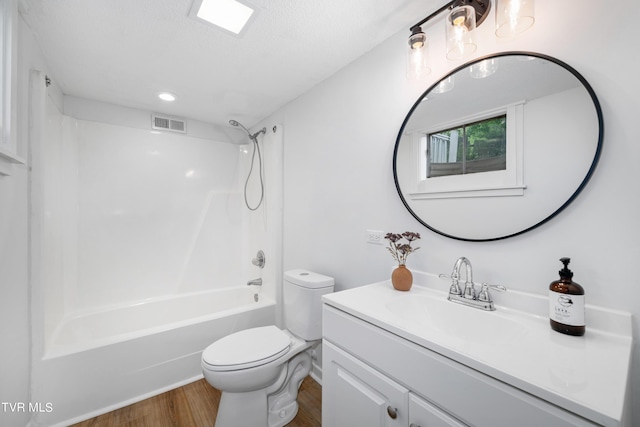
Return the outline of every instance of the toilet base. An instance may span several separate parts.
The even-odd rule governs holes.
[[[215,427],[245,427],[250,426],[263,427],[267,427],[266,421],[267,406],[266,389],[256,391],[240,393],[223,392],[221,398],[215,423]]]
[[[238,393],[227,392],[223,390],[215,423],[215,427],[283,427],[296,417],[298,410],[297,395],[302,380],[309,374],[311,367],[311,354],[306,350],[291,359],[276,382],[270,387],[254,391]]]
[[[283,384],[278,390],[273,393],[270,392],[268,398],[268,427],[282,427],[289,423],[296,415],[298,411],[298,406],[297,399],[299,387],[304,379],[309,373],[311,369],[311,362],[312,358],[308,349],[294,357],[288,364],[286,378]]]

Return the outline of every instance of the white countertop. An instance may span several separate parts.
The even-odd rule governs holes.
[[[632,347],[631,314],[587,305],[586,312],[586,333],[583,337],[566,336],[550,329],[547,313],[547,298],[539,295],[510,291],[498,296],[494,293],[497,311],[489,312],[447,301],[448,284],[430,274],[414,272],[414,284],[409,292],[395,291],[389,280],[323,296],[325,303],[406,339],[600,424],[611,426],[621,426],[625,407]]]

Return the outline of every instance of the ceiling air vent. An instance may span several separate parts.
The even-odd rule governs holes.
[[[151,125],[152,129],[182,133],[186,133],[186,120],[173,117],[164,116],[153,114],[152,117],[152,121]]]

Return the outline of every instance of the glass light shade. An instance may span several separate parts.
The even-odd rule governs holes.
[[[454,60],[462,59],[469,56],[478,49],[473,38],[473,31],[476,27],[476,18],[475,9],[470,6],[460,6],[453,9],[448,15],[445,22],[446,28],[447,59]]]
[[[534,6],[534,0],[497,0],[496,5],[496,36],[501,37],[513,37],[529,29],[535,23]]]
[[[407,54],[407,77],[411,80],[419,80],[431,72],[429,65],[428,50],[428,40],[425,34],[421,32],[414,32],[409,39],[409,44]]]
[[[432,89],[432,92],[438,94],[444,93],[449,91],[452,90],[455,84],[455,77],[452,75],[442,80],[437,84],[437,86]]]
[[[469,68],[471,78],[485,78],[493,74],[497,71],[498,67],[498,61],[494,58],[489,59],[485,60],[472,64]]]

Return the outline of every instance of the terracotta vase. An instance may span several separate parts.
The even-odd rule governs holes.
[[[396,290],[403,291],[407,291],[411,288],[413,281],[413,277],[411,271],[407,269],[405,265],[401,264],[392,272],[391,279],[393,286]]]

